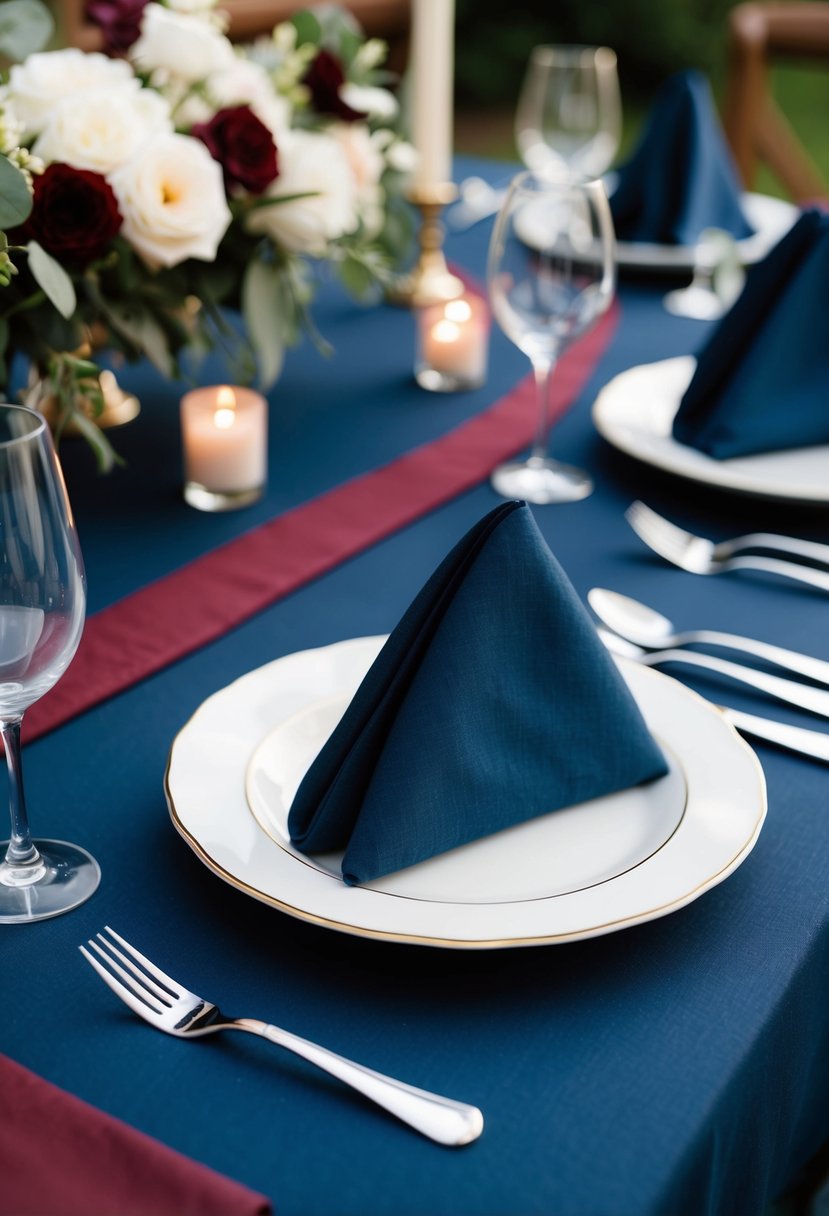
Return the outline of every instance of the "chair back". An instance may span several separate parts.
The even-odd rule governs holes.
[[[747,189],[754,186],[758,164],[762,163],[768,166],[795,201],[803,202],[829,197],[829,187],[772,95],[770,69],[774,61],[825,63],[829,68],[829,2],[801,2],[781,3],[760,1],[737,4],[729,14],[728,45],[728,68],[724,121],[725,131],[744,185]]]

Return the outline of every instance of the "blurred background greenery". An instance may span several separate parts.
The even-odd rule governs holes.
[[[530,49],[538,43],[576,43],[609,45],[617,52],[624,111],[622,158],[635,140],[650,101],[661,82],[672,73],[694,66],[708,75],[720,105],[725,85],[727,17],[736,0],[575,0],[513,0],[505,6],[504,0],[457,0],[456,63],[456,144],[458,151],[485,154],[504,159],[517,160],[512,127],[514,108]],[[784,64],[773,70],[773,92],[824,176],[829,180],[829,64],[804,65],[801,60],[796,67]],[[755,188],[770,193],[785,194],[767,170],[762,170]]]

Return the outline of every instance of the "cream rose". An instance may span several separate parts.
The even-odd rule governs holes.
[[[149,89],[142,89],[131,95],[90,92],[64,98],[55,107],[43,132],[35,144],[34,151],[46,162],[61,161],[76,168],[91,170],[107,175],[126,163],[151,137],[161,132],[173,130],[168,104],[160,95]]]
[[[382,150],[382,141],[375,138],[366,127],[360,124],[339,123],[330,128],[330,132],[344,152],[355,181],[357,209],[365,229],[373,237],[382,229],[384,194],[380,182],[385,166]]]
[[[267,191],[267,196],[275,197],[306,193],[311,196],[252,210],[246,219],[250,231],[264,233],[291,251],[319,256],[325,255],[327,243],[355,230],[358,223],[358,193],[355,179],[343,150],[334,138],[324,134],[294,131],[279,144],[279,176]]]
[[[225,198],[221,168],[200,141],[179,134],[161,134],[150,141],[125,165],[109,178],[124,219],[122,234],[151,267],[173,266],[190,257],[210,262],[215,258],[218,246],[232,218]]]
[[[114,60],[96,52],[87,54],[74,47],[63,50],[30,54],[25,63],[13,65],[10,72],[9,89],[16,116],[24,126],[26,138],[39,134],[46,125],[55,106],[64,98],[90,92],[104,93],[113,98],[121,94],[135,95],[141,87],[130,66],[122,60]]]
[[[130,50],[130,57],[142,72],[155,73],[192,83],[205,80],[214,73],[232,66],[235,56],[230,41],[209,23],[199,17],[176,12],[155,3],[148,3],[143,13],[140,36]]]

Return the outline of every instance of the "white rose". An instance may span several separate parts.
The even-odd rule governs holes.
[[[385,166],[382,150],[382,141],[375,138],[364,125],[339,123],[328,129],[344,152],[353,175],[357,193],[357,207],[363,224],[369,235],[377,235],[383,225],[383,207],[384,195],[380,182]]]
[[[55,107],[45,128],[33,149],[45,162],[61,161],[76,168],[90,170],[107,175],[125,163],[155,134],[173,129],[168,106],[160,95],[149,89],[142,89],[133,95],[111,95],[96,92],[82,93],[62,99]]]
[[[387,90],[378,87],[358,85],[347,81],[339,90],[340,99],[357,111],[370,117],[388,121],[395,118],[399,110],[399,105],[392,93]]]
[[[279,176],[268,189],[267,196],[276,197],[309,192],[312,196],[253,209],[247,216],[247,225],[250,231],[266,234],[291,251],[320,256],[325,254],[327,243],[355,230],[358,223],[356,182],[344,152],[335,139],[325,134],[295,131],[281,142],[279,148]]]
[[[134,158],[111,176],[110,181],[124,219],[121,233],[151,266],[173,266],[190,257],[211,262],[232,218],[225,197],[221,168],[200,141],[179,134],[162,134],[147,143]]]
[[[123,93],[134,94],[141,88],[129,64],[123,61],[111,59],[97,52],[86,54],[75,47],[62,50],[30,54],[24,63],[11,66],[9,88],[16,115],[24,125],[26,138],[40,133],[47,123],[56,104],[63,98],[85,92],[101,92],[113,97]]]
[[[149,3],[144,9],[141,26],[141,34],[130,50],[130,57],[142,72],[159,73],[190,82],[204,81],[214,73],[232,65],[234,58],[233,48],[228,39],[210,24],[198,17],[176,12],[155,3]]]
[[[260,64],[237,56],[233,64],[213,75],[208,82],[208,91],[216,109],[239,105],[249,105],[253,112],[277,139],[290,128],[291,116],[291,107],[287,99],[276,93],[266,69]]]

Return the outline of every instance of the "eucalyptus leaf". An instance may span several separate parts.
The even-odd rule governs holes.
[[[279,377],[284,359],[286,335],[292,326],[291,307],[291,297],[277,268],[271,264],[260,261],[252,261],[246,270],[242,290],[242,310],[248,334],[258,358],[260,383],[266,389],[273,385]]]
[[[0,55],[15,62],[22,62],[28,55],[41,50],[48,44],[54,32],[54,22],[51,12],[40,0],[6,0],[0,6]]]
[[[30,270],[35,280],[60,314],[67,320],[73,315],[77,306],[75,290],[71,280],[63,268],[35,241],[30,241],[27,248]]]
[[[104,473],[110,472],[116,463],[119,463],[117,455],[105,435],[97,424],[86,416],[81,410],[73,410],[72,415],[72,420],[77,429],[93,450],[99,472]]]
[[[164,377],[171,378],[175,373],[175,363],[163,328],[149,312],[118,303],[111,303],[109,307],[109,315],[113,323],[122,334],[142,352]]]
[[[310,11],[301,11],[294,14],[290,19],[296,31],[297,46],[301,46],[307,43],[319,44],[322,32],[320,24],[316,17]]]
[[[26,220],[32,209],[32,196],[23,173],[3,155],[0,153],[0,227],[5,228],[15,227]]]

